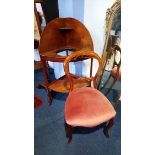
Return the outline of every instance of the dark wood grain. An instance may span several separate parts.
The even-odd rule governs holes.
[[[60,92],[69,92],[69,85],[66,76],[64,76],[56,80],[51,82],[47,79],[49,79],[47,64],[46,66],[47,61],[56,62],[64,62],[68,55],[69,50],[75,53],[80,50],[86,51],[93,51],[94,47],[93,46],[92,38],[91,38],[90,34],[84,25],[79,21],[73,18],[56,18],[48,23],[45,28],[41,36],[39,48],[39,52],[41,57],[41,60],[43,65],[43,69],[45,80],[44,88],[46,88],[48,94],[49,102],[51,98],[51,97],[49,92],[53,91]],[[76,76],[72,76],[72,77],[75,88],[90,86],[90,80],[82,79]],[[60,56],[58,53],[62,51],[66,51],[66,56]],[[74,62],[83,60],[88,59],[86,56],[85,58],[81,58],[74,60]],[[93,64],[91,61],[90,71],[90,75],[92,74],[92,70]]]
[[[72,79],[71,74],[69,72],[69,63],[73,61],[78,59],[79,58],[91,58],[91,59],[93,58],[97,60],[99,65],[98,68],[98,69],[94,77],[92,76],[89,78],[81,78],[83,82],[84,81],[86,82],[87,80],[92,81],[93,81],[93,84],[95,88],[97,88],[97,84],[96,81],[99,74],[101,70],[102,64],[101,58],[94,52],[90,51],[79,51],[74,53],[73,52],[70,56],[69,55],[66,59],[64,63],[64,67],[65,75],[66,75],[70,85],[70,90],[71,92],[74,88],[74,83]]]

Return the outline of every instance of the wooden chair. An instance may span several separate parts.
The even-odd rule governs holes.
[[[116,114],[116,112],[113,107],[109,100],[99,91],[97,89],[96,90],[97,86],[96,80],[101,70],[102,66],[102,61],[101,59],[96,53],[88,51],[80,51],[76,53],[73,53],[69,56],[66,59],[64,63],[64,70],[66,75],[69,82],[69,91],[70,91],[65,104],[65,114],[66,130],[66,134],[69,138],[67,143],[70,143],[72,139],[72,134],[74,127],[94,127],[102,123],[107,122],[109,122],[108,123],[104,129],[104,133],[106,137],[109,137],[108,129],[113,126],[114,121],[113,117],[114,118]],[[82,77],[81,76],[81,81],[88,81],[92,82],[92,87],[88,87],[76,88],[73,79],[70,74],[69,71],[69,62],[71,62],[76,60],[80,57],[81,58],[94,58],[98,60],[99,66],[97,72],[95,76],[90,76],[90,78]]]
[[[65,75],[56,80],[51,82],[49,79],[48,67],[47,66],[48,61],[55,62],[64,62],[66,58],[68,55],[68,50],[70,50],[73,52],[75,52],[79,50],[86,50],[93,51],[93,44],[92,39],[88,31],[84,25],[79,21],[73,18],[56,18],[47,24],[41,36],[39,50],[41,58],[43,64],[43,68],[45,80],[45,84],[39,84],[39,88],[43,88],[47,89],[49,105],[52,101],[52,97],[51,92],[53,91],[66,93],[69,92],[68,85],[68,83]],[[77,88],[90,85],[90,81],[81,81],[81,80],[78,76],[74,75],[71,74],[72,77],[74,82],[74,86]],[[62,51],[66,51],[66,56],[62,56],[57,53],[61,52]],[[91,58],[90,76],[92,73],[92,65],[93,63]]]
[[[108,95],[112,89],[117,80],[121,80],[121,58],[119,62],[119,64],[116,60],[116,51],[119,51],[121,54],[121,49],[118,45],[114,45],[113,51],[114,53],[114,59],[113,68],[110,74],[110,75],[107,80],[104,84],[102,88],[101,89],[106,87],[106,86],[111,78],[112,76],[113,79],[112,84],[111,84],[109,89],[108,90],[105,94],[105,96],[109,96]],[[120,98],[120,95],[119,96]]]

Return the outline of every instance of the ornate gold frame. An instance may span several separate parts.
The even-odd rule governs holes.
[[[35,4],[37,3],[41,3],[41,4],[45,1],[43,0],[34,0],[34,39],[39,40],[40,40],[41,32],[42,34],[41,25],[40,27],[41,24],[39,20],[39,17],[37,12],[37,8]]]
[[[105,36],[106,36],[105,41],[103,52],[102,57],[103,66],[101,67],[103,68],[98,80],[98,89],[99,87],[99,86],[101,82],[103,75],[107,60],[108,52],[105,50],[107,50],[108,42],[110,34],[110,32],[112,25],[113,19],[115,16],[115,15],[117,12],[121,7],[121,0],[116,0],[112,6],[112,7],[107,9],[106,14],[106,21]]]

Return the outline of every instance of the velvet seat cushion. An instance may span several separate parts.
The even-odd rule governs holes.
[[[89,127],[93,127],[98,125],[109,120],[115,116],[116,114],[116,113],[112,105],[109,101],[101,92],[94,88],[88,87],[82,87],[84,88],[79,88],[75,89],[71,92],[70,92],[68,97],[67,98],[65,106],[65,117],[66,123],[74,127],[76,126]]]
[[[121,78],[121,68],[119,68],[119,72],[118,73],[117,66],[116,66],[112,69],[111,74],[115,79],[120,80]]]

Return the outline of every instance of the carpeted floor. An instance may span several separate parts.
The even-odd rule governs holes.
[[[102,131],[104,124],[102,124],[95,128],[90,129],[86,128],[78,128],[74,131],[72,140],[71,144],[67,144],[67,139],[65,135],[64,116],[64,106],[67,94],[59,93],[55,93],[53,101],[52,106],[48,106],[46,91],[45,90],[36,88],[38,83],[44,81],[43,74],[41,70],[39,70],[34,72],[34,83],[35,85],[34,90],[34,94],[40,97],[44,102],[44,103],[34,111],[34,122],[35,120],[34,129],[34,154],[37,155],[120,155],[121,153],[121,106],[119,105],[117,109],[117,114],[113,128],[110,129],[110,138],[108,139],[105,137]],[[114,105],[114,100],[118,92],[114,89],[109,95],[109,99]],[[52,71],[51,73],[52,80],[54,78]],[[104,88],[102,91],[105,92]]]

